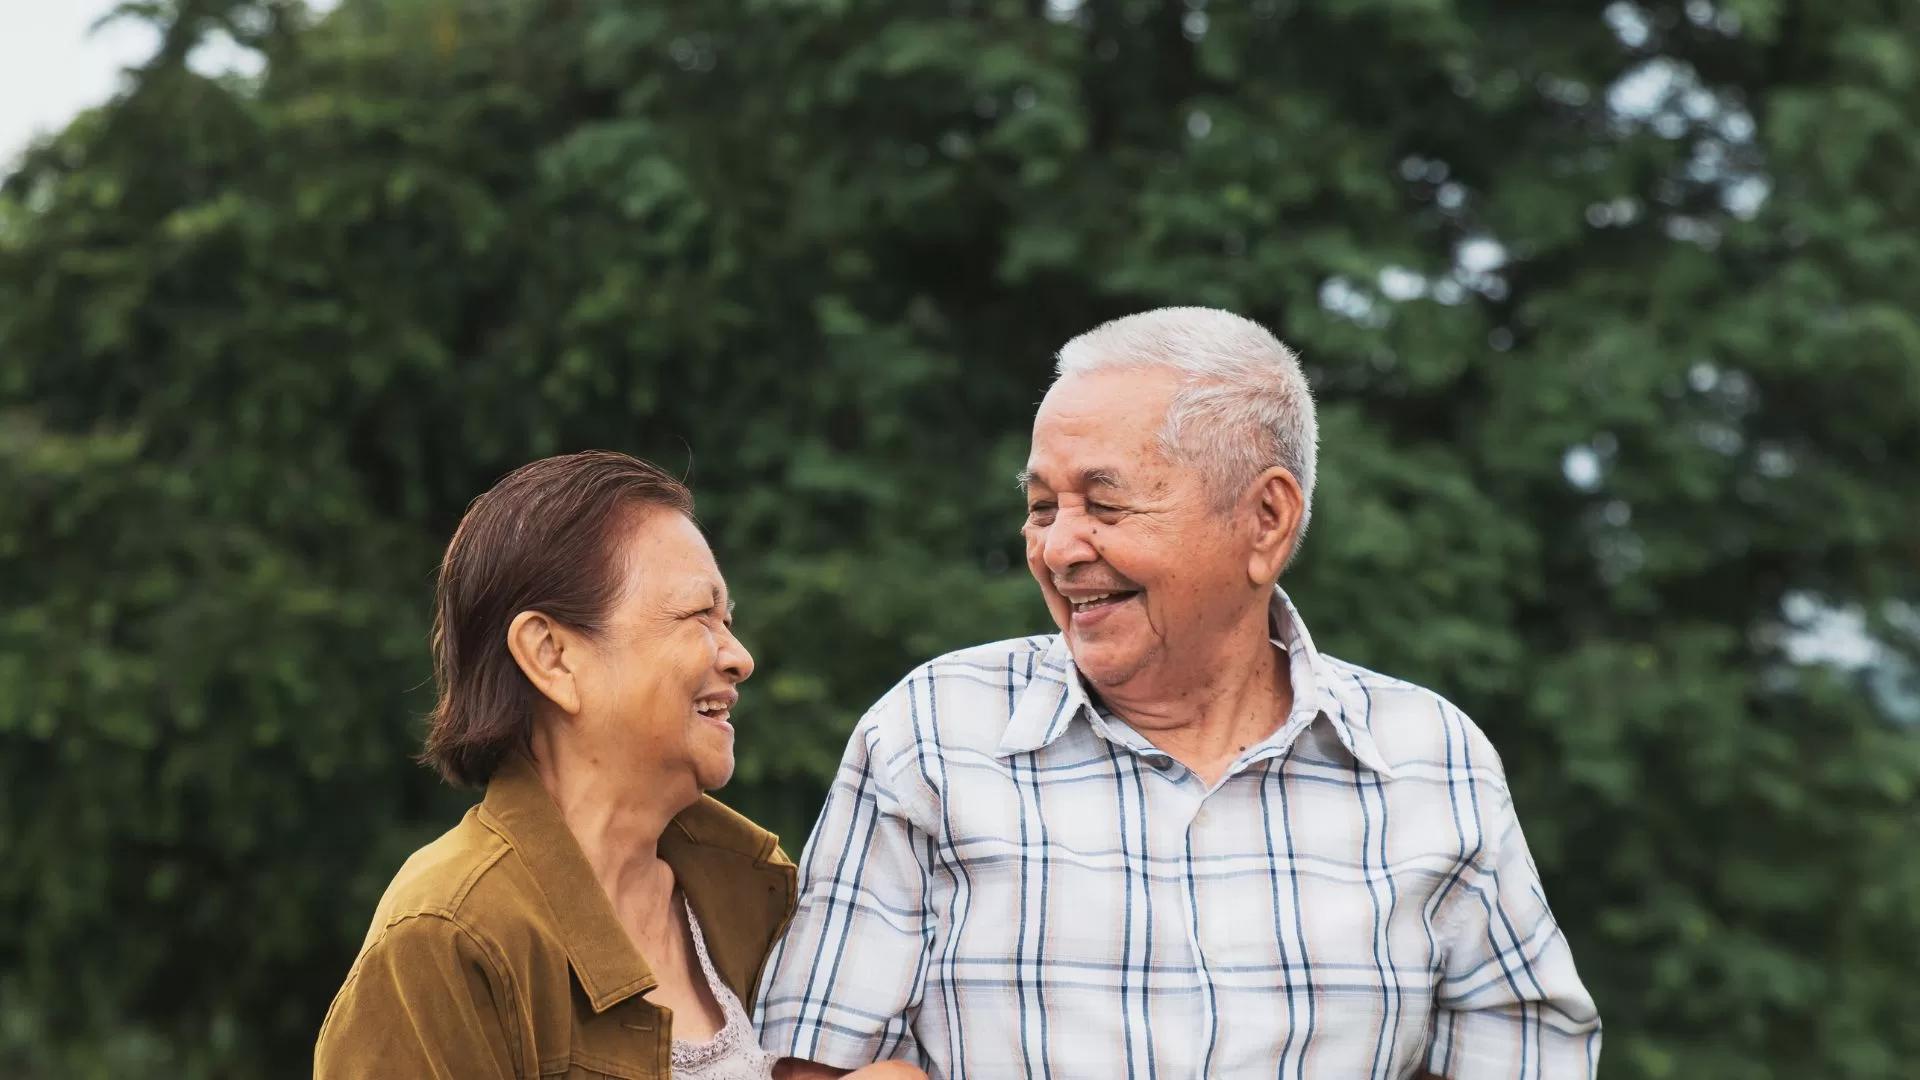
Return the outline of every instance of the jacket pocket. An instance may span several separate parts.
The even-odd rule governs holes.
[[[669,1015],[665,1011],[637,997],[619,1003],[597,1015],[587,1012],[576,1014],[570,1050],[562,1071],[550,1074],[575,1080],[582,1078],[612,1078],[616,1080],[670,1080],[671,1070]]]

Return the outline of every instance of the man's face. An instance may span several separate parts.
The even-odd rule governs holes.
[[[1239,605],[1231,601],[1248,590],[1248,547],[1231,517],[1214,511],[1200,470],[1167,461],[1157,442],[1171,398],[1178,387],[1177,374],[1158,367],[1070,376],[1054,384],[1037,413],[1026,477],[1028,516],[1023,529],[1029,566],[1082,674],[1097,687],[1116,688],[1139,679],[1142,690],[1164,681],[1171,664],[1206,655],[1210,645],[1229,632]]]

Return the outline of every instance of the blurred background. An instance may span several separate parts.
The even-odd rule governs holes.
[[[411,763],[431,696],[428,638],[433,567],[467,502],[525,460],[587,446],[631,450],[689,476],[760,665],[740,710],[740,773],[724,796],[801,846],[855,716],[915,663],[950,647],[1050,628],[1019,554],[1016,472],[1056,346],[1107,317],[1168,303],[1217,304],[1264,321],[1302,351],[1322,404],[1323,467],[1314,532],[1286,583],[1327,651],[1437,688],[1475,716],[1502,750],[1549,893],[1607,1022],[1606,1078],[1920,1077],[1920,6],[1901,0],[379,0],[163,0],[129,4],[89,42],[79,35],[110,3],[0,0],[0,767],[0,1077],[292,1077],[398,863],[472,802]]]

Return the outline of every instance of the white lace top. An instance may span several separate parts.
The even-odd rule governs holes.
[[[688,907],[686,915],[703,975],[724,1016],[723,1027],[704,1043],[674,1039],[671,1050],[671,1071],[674,1080],[770,1080],[776,1057],[764,1051],[757,1042],[750,1018],[740,1000],[717,975],[710,960],[699,924]]]

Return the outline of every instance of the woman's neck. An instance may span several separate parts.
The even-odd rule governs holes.
[[[536,770],[597,879],[619,909],[635,899],[664,899],[673,889],[673,872],[659,856],[659,838],[684,805],[671,805],[659,795],[671,785],[656,783],[631,771],[607,768],[563,738],[535,738],[533,758]]]

